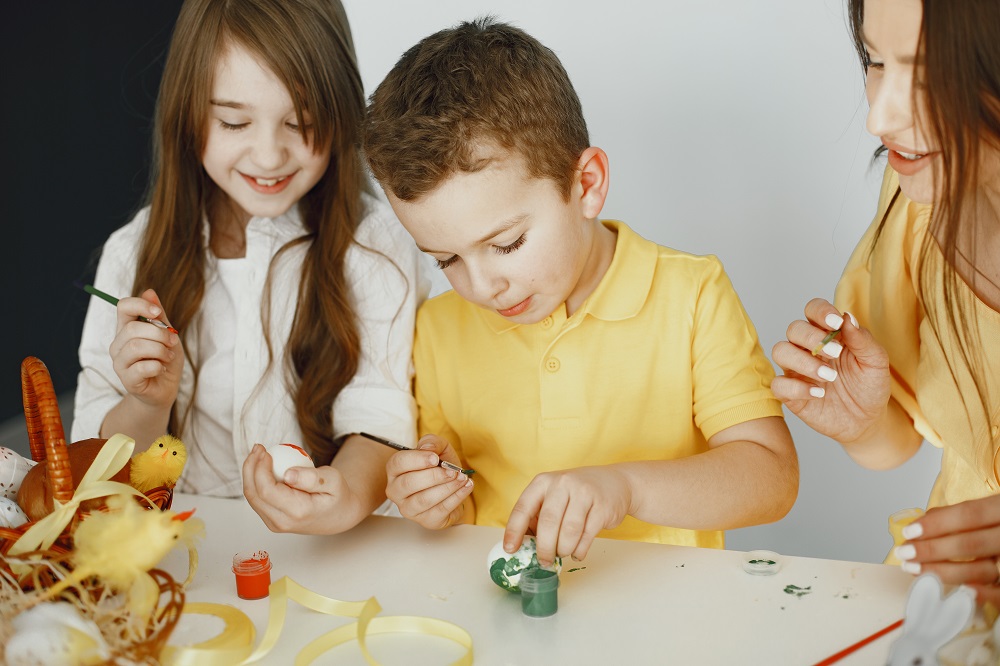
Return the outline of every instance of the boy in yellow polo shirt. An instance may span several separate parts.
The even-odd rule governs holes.
[[[722,548],[723,530],[778,520],[791,508],[797,493],[798,466],[791,438],[769,386],[774,374],[752,326],[718,260],[678,252],[644,240],[620,222],[598,220],[609,186],[608,157],[590,143],[579,100],[557,56],[523,31],[486,19],[432,34],[405,53],[371,97],[363,139],[366,158],[401,222],[422,250],[435,258],[454,289],[426,303],[419,312],[414,349],[420,440],[418,450],[400,452],[389,458],[387,494],[405,516],[433,529],[464,521],[506,527],[505,549],[515,551],[528,530],[536,533],[539,560],[547,564],[556,555],[583,559],[595,536]],[[436,466],[441,459],[476,469],[471,477]]]

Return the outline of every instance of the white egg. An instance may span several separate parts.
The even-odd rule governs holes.
[[[272,468],[275,479],[280,482],[283,481],[285,472],[292,467],[315,467],[314,463],[306,451],[301,447],[296,445],[284,443],[267,446],[266,449],[272,459]]]
[[[66,602],[46,602],[28,609],[15,616],[10,623],[15,633],[9,637],[4,648],[4,660],[12,666],[32,664],[61,665],[99,664],[107,663],[111,656],[110,650],[98,627],[93,621],[82,616],[76,607]]]
[[[511,554],[504,551],[502,539],[490,551],[487,558],[487,566],[491,579],[499,586],[512,592],[520,592],[519,582],[521,574],[528,570],[541,568],[537,559],[535,538],[531,536],[525,536],[518,550]],[[553,567],[548,567],[558,573],[561,569],[561,558],[556,557]]]
[[[0,447],[0,496],[16,500],[18,490],[25,475],[37,463],[6,447]]]
[[[28,517],[15,501],[6,497],[0,497],[0,527],[13,528],[21,526],[29,521]]]

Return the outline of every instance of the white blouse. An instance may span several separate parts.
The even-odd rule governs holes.
[[[283,355],[297,305],[298,287],[306,246],[298,246],[282,255],[273,269],[270,332],[275,357],[269,368],[261,316],[265,282],[271,262],[280,247],[305,233],[296,208],[277,218],[251,218],[246,230],[246,255],[239,259],[216,259],[207,248],[206,291],[199,313],[189,326],[185,340],[189,353],[202,364],[190,417],[178,435],[187,446],[190,455],[177,489],[186,492],[233,497],[242,495],[241,465],[254,443],[303,443],[290,392],[285,385]],[[428,294],[426,261],[386,204],[366,194],[364,201],[368,211],[346,256],[346,269],[361,336],[361,354],[357,373],[333,402],[333,438],[363,431],[376,433],[411,447],[415,442],[416,407],[411,393],[412,367],[411,356],[415,311]],[[113,369],[108,349],[116,331],[116,309],[93,298],[85,319],[79,354],[81,369],[78,379],[71,436],[72,441],[99,436],[99,428],[110,411],[126,393]],[[94,284],[100,290],[121,297],[132,294],[137,251],[149,216],[146,208],[129,223],[111,235],[104,247]],[[176,405],[182,415],[192,402],[193,372],[185,366]]]

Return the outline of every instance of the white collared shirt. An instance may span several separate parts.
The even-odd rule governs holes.
[[[218,259],[208,252],[206,274],[206,292],[198,315],[190,325],[185,342],[188,352],[202,364],[191,417],[178,435],[188,447],[189,458],[178,487],[180,491],[231,497],[242,495],[241,466],[254,443],[303,443],[292,397],[285,384],[284,344],[289,335],[297,303],[299,281],[307,243],[285,252],[273,268],[270,328],[274,357],[270,367],[261,316],[265,282],[271,261],[282,246],[305,233],[296,208],[277,218],[252,218],[246,229],[246,256],[238,259]],[[368,211],[346,256],[346,270],[361,337],[361,353],[357,374],[336,398],[333,407],[334,438],[363,431],[376,433],[410,447],[415,443],[416,408],[411,392],[412,366],[411,355],[415,310],[427,295],[426,261],[386,204],[366,195],[364,201]],[[78,378],[71,441],[99,436],[99,428],[110,411],[126,393],[113,369],[108,349],[116,330],[116,309],[93,298],[85,319],[79,354],[82,369]],[[129,223],[111,235],[105,245],[94,283],[98,289],[120,297],[132,294],[137,251],[149,216],[146,208]],[[182,415],[192,401],[193,371],[185,365],[176,405]]]

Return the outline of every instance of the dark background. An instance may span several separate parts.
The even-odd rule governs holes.
[[[47,364],[58,395],[72,394],[79,369],[77,352],[88,296],[73,284],[92,280],[103,241],[141,206],[147,185],[151,128],[157,91],[170,35],[181,4],[180,0],[121,0],[93,2],[65,1],[5,3],[0,29],[0,61],[2,65],[0,120],[0,155],[3,159],[0,218],[6,231],[2,249],[4,316],[0,363],[0,421],[22,414],[19,364],[25,356],[37,356]]]

